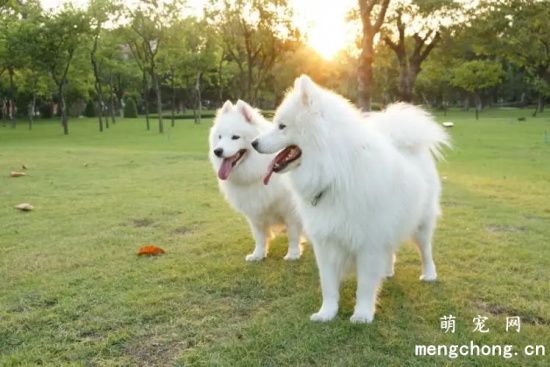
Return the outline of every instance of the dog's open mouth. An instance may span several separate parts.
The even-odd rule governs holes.
[[[231,171],[237,164],[247,151],[246,149],[242,149],[232,156],[223,159],[222,163],[218,171],[218,175],[219,179],[224,180],[226,180],[229,176],[231,172]]]
[[[286,168],[289,164],[295,161],[300,158],[302,153],[300,148],[295,145],[290,145],[278,153],[269,165],[268,170],[264,178],[264,183],[266,186],[269,182],[273,172],[280,172]]]

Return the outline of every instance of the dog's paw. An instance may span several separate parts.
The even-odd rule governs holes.
[[[429,273],[427,274],[423,274],[418,278],[422,281],[427,282],[435,282],[437,279],[437,274],[435,273]]]
[[[332,312],[320,311],[316,313],[315,313],[310,316],[310,320],[316,322],[326,322],[330,321],[336,316],[336,312]]]
[[[251,253],[253,254],[248,254],[245,258],[246,261],[251,262],[255,262],[263,260],[265,257],[265,256],[261,254]]]
[[[355,313],[351,316],[350,321],[355,324],[367,324],[372,322],[374,318],[374,315],[372,314],[367,313],[363,312],[353,312]]]
[[[290,251],[284,256],[284,260],[291,261],[299,260],[301,256],[301,253],[299,252],[290,252]]]

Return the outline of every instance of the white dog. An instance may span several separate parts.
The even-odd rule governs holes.
[[[432,256],[432,236],[440,210],[439,201],[441,187],[432,154],[439,158],[441,146],[450,144],[447,135],[423,110],[410,105],[400,104],[389,107],[387,111],[365,117],[345,99],[316,85],[308,76],[302,76],[296,80],[294,88],[286,97],[276,112],[272,129],[260,135],[252,144],[260,153],[272,153],[280,151],[269,166],[266,182],[270,180],[272,173],[288,171],[293,190],[298,198],[298,205],[306,234],[312,243],[319,269],[323,301],[320,310],[311,316],[312,321],[328,321],[336,316],[338,309],[340,280],[350,261],[356,265],[357,281],[356,307],[350,321],[360,323],[373,321],[377,291],[384,277],[393,275],[394,252],[401,242],[412,237],[418,245],[422,258],[422,280],[435,281],[436,271]]]
[[[287,179],[281,176],[268,187],[263,185],[262,179],[265,172],[265,168],[273,157],[257,153],[250,145],[252,140],[260,133],[269,129],[272,125],[264,119],[262,115],[246,103],[239,100],[234,107],[228,100],[218,112],[214,124],[210,131],[209,141],[210,145],[209,157],[213,167],[217,174],[220,189],[229,203],[238,211],[245,215],[250,225],[255,241],[255,247],[253,252],[245,257],[247,261],[255,261],[262,260],[267,254],[267,242],[271,236],[271,226],[285,224],[289,241],[288,251],[284,259],[289,260],[299,259],[301,255],[300,240],[302,225],[293,202]]]

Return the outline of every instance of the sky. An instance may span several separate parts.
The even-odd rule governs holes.
[[[295,16],[294,23],[306,37],[306,42],[322,56],[327,59],[329,59],[336,55],[339,51],[352,44],[357,33],[353,26],[346,21],[346,16],[350,9],[357,4],[357,0],[289,0],[289,2],[294,9]],[[85,7],[89,0],[40,0],[45,9],[57,8],[66,2],[71,2],[78,6]],[[201,13],[200,11],[207,0],[186,0],[189,6],[197,10],[197,14]]]

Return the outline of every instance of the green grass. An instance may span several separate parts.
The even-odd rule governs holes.
[[[286,238],[278,237],[272,246],[270,257],[260,264],[247,264],[243,258],[253,245],[245,220],[231,211],[218,192],[215,177],[208,163],[206,137],[211,121],[198,125],[182,120],[162,134],[144,131],[143,120],[122,120],[103,133],[98,133],[94,119],[72,119],[70,136],[63,136],[58,122],[38,122],[30,132],[23,123],[15,130],[0,126],[0,340],[0,365],[178,366],[277,366],[288,365],[307,366],[358,365],[381,366],[548,366],[549,357],[457,357],[414,357],[414,344],[512,344],[519,353],[526,344],[543,344],[550,355],[550,143],[544,144],[544,130],[550,134],[550,113],[532,119],[526,110],[504,110],[483,112],[480,122],[473,120],[473,113],[454,112],[437,118],[456,122],[452,132],[455,148],[440,165],[444,188],[443,213],[434,242],[439,281],[433,285],[419,282],[420,260],[413,246],[407,243],[399,251],[395,277],[384,283],[374,324],[353,326],[349,321],[354,303],[355,280],[349,279],[343,284],[340,314],[334,322],[316,325],[307,320],[320,304],[319,281],[311,247],[307,247],[301,261],[294,263],[283,262]],[[168,251],[159,258],[140,258],[135,255],[138,246],[154,242]],[[444,334],[439,328],[439,318],[450,313],[458,317],[456,334]],[[489,334],[472,333],[472,318],[478,314],[488,316]],[[520,334],[504,332],[506,316],[522,316],[522,328]],[[19,169],[22,162],[29,166],[27,177],[9,178],[9,171]],[[31,202],[36,209],[28,214],[16,211],[12,206],[22,202]],[[528,116],[527,122],[517,122],[518,116]]]

